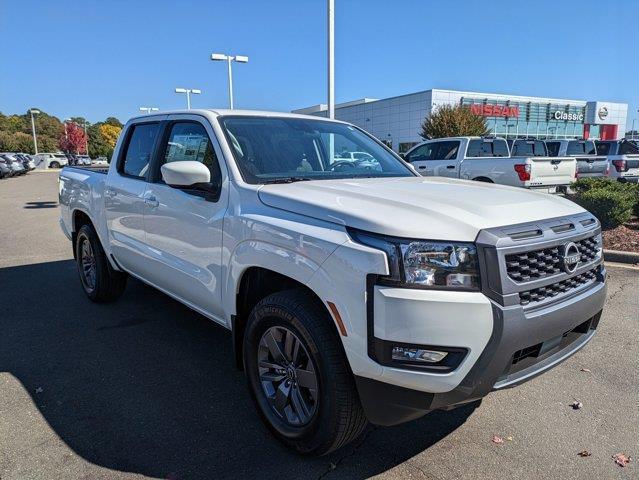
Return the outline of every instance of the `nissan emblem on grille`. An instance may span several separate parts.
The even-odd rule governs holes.
[[[577,245],[573,242],[568,242],[563,247],[563,251],[561,257],[562,262],[564,270],[568,273],[573,273],[576,269],[579,263],[581,258],[581,254],[579,249]]]

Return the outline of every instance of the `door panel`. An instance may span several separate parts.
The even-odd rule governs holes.
[[[146,181],[150,163],[156,144],[160,123],[156,122],[135,124],[129,128],[116,171],[110,171],[104,190],[105,211],[112,253],[121,266],[134,273],[143,276],[147,266],[144,260],[145,235],[143,218],[144,212],[144,196],[147,185]]]
[[[152,266],[148,278],[152,283],[216,318],[223,318],[221,302],[221,276],[223,222],[228,202],[227,183],[222,180],[227,177],[224,165],[218,161],[220,151],[210,126],[198,122],[198,117],[185,115],[167,125],[167,137],[160,148],[158,167],[165,162],[188,161],[201,161],[210,168],[212,181],[219,187],[220,195],[216,202],[206,198],[200,192],[170,187],[161,180],[160,174],[156,183],[149,183],[145,194],[144,217],[144,226],[146,233],[147,256]]]

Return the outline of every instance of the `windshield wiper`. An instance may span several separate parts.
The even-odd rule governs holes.
[[[302,177],[292,176],[290,177],[276,178],[274,179],[266,180],[262,183],[267,184],[278,184],[293,183],[303,181],[309,181],[313,179],[306,177]]]

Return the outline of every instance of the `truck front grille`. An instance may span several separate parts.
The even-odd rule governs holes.
[[[596,279],[597,275],[597,271],[599,267],[595,267],[595,268],[570,278],[548,285],[519,293],[520,300],[520,304],[524,306],[534,302],[538,302],[563,294],[588,283]]]
[[[510,278],[517,282],[526,282],[543,278],[562,272],[560,253],[561,246],[552,247],[505,255],[507,273]],[[597,241],[594,236],[575,242],[581,254],[581,263],[587,263],[593,261],[596,257],[598,249]]]

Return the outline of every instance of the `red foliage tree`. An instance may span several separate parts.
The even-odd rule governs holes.
[[[66,153],[82,154],[86,154],[86,136],[84,130],[75,123],[66,123],[66,133],[63,132],[60,137],[58,143],[60,150]]]

